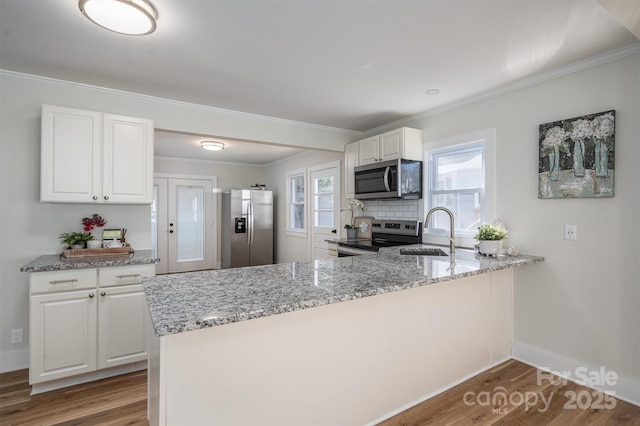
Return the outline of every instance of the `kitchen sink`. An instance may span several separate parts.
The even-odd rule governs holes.
[[[434,256],[449,256],[446,252],[441,249],[437,248],[425,248],[416,247],[412,248],[400,248],[400,255],[413,255]]]

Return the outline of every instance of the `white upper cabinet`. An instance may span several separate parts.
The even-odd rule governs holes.
[[[42,111],[41,166],[41,202],[137,204],[150,204],[152,200],[153,176],[153,122],[149,120],[55,106],[43,105]]]
[[[379,154],[379,136],[374,136],[355,142],[358,146],[358,165],[370,164],[375,162],[380,161]]]
[[[345,159],[344,163],[345,183],[345,198],[354,198],[355,192],[355,188],[354,169],[358,164],[359,146],[358,142],[354,142],[346,145],[345,148]]]
[[[357,142],[359,151],[358,160],[358,165],[364,165],[401,158],[416,160],[422,160],[423,130],[404,127],[398,129],[364,139]]]

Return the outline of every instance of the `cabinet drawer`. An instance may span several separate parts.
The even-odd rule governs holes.
[[[47,292],[86,289],[96,288],[97,284],[97,276],[96,269],[80,269],[76,270],[52,271],[30,273],[30,290],[32,294]]]
[[[122,285],[137,284],[141,283],[144,278],[155,276],[155,264],[149,265],[141,265],[118,267],[99,268],[98,280],[101,287]]]

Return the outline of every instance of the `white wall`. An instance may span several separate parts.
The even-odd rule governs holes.
[[[515,354],[529,362],[555,364],[542,366],[557,368],[563,365],[574,371],[578,367],[597,368],[603,366],[621,376],[618,393],[640,403],[640,171],[640,59],[637,54],[448,112],[402,123],[406,126],[425,129],[426,143],[492,127],[497,128],[497,214],[510,228],[508,244],[517,246],[521,252],[545,256],[545,263],[516,270],[515,307]],[[615,197],[606,199],[537,199],[538,124],[604,111],[616,109]],[[577,224],[578,241],[568,241],[563,239],[564,224]]]
[[[311,146],[342,150],[344,144],[358,138],[361,133],[256,116],[78,84],[17,74],[0,70],[0,372],[28,367],[28,274],[19,272],[19,268],[42,254],[52,254],[61,251],[57,238],[60,233],[80,229],[80,220],[88,214],[99,213],[108,220],[110,226],[129,228],[128,239],[136,249],[150,248],[150,206],[105,206],[39,203],[40,157],[40,125],[41,105],[45,103],[154,119],[156,128],[175,131],[301,146]],[[220,186],[233,185],[238,173],[231,174],[228,167],[218,175]],[[23,328],[25,341],[20,344],[11,344],[11,330],[15,328]],[[256,170],[245,176],[251,182],[261,176],[261,171]],[[164,170],[164,162],[157,161],[159,169]],[[185,167],[185,172],[194,167]]]
[[[275,238],[275,248],[274,252],[276,263],[302,261],[307,261],[309,254],[309,232],[305,238],[286,235],[286,216],[287,210],[286,201],[286,186],[285,173],[289,171],[322,164],[338,160],[344,162],[344,150],[338,152],[311,151],[295,157],[268,165],[265,170],[265,180],[269,189],[274,191]]]

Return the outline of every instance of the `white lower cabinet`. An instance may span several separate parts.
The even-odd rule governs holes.
[[[129,266],[68,271],[35,272],[30,274],[30,360],[29,377],[32,385],[146,360],[148,348],[148,311],[141,283],[143,277],[155,276],[155,265],[135,265]]]
[[[97,336],[96,332],[97,310],[96,289],[92,290],[72,291],[42,295],[30,296],[30,366],[29,371],[30,383],[37,383],[89,372],[96,370]]]
[[[98,315],[98,368],[102,369],[138,361],[146,360],[148,347],[146,301],[141,284],[120,287],[100,288]]]

